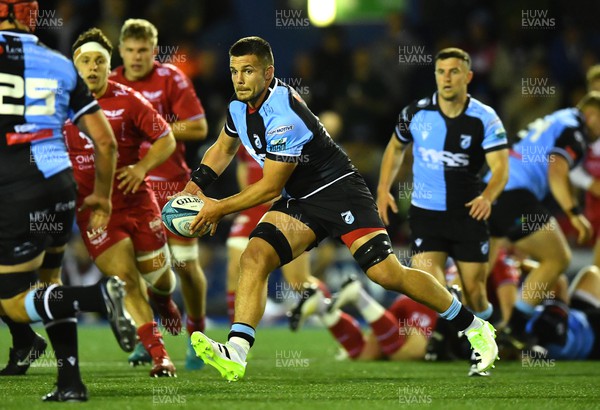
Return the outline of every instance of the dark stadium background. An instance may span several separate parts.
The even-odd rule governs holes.
[[[505,1],[447,0],[360,0],[353,2],[361,8],[348,20],[323,28],[315,27],[308,19],[307,0],[146,0],[42,0],[37,34],[43,42],[70,57],[70,47],[79,33],[91,27],[101,27],[117,48],[119,29],[126,18],[147,18],[159,29],[159,61],[172,63],[183,69],[192,80],[206,110],[210,131],[206,143],[188,145],[189,166],[195,167],[203,151],[215,138],[222,126],[224,109],[232,93],[228,67],[228,47],[239,38],[257,34],[271,42],[275,55],[276,75],[296,88],[316,114],[340,120],[331,124],[330,133],[350,155],[373,189],[377,181],[380,158],[401,109],[412,100],[434,92],[433,57],[438,49],[451,45],[463,48],[471,54],[475,76],[469,90],[470,94],[497,110],[511,138],[531,120],[561,107],[573,105],[585,92],[585,72],[592,65],[600,62],[600,1],[576,1],[509,0]],[[224,314],[224,243],[231,219],[222,222],[217,237],[202,238],[204,266],[209,280],[209,314]],[[341,258],[326,272],[333,288],[342,281],[345,273],[357,270],[345,250],[337,252]],[[237,192],[232,170],[209,193],[217,198]],[[400,250],[406,243],[406,229],[402,213],[393,223],[390,232]],[[571,271],[591,259],[588,249],[576,249]],[[116,49],[112,61],[113,68],[121,63]],[[379,298],[385,298],[385,293],[372,288]]]

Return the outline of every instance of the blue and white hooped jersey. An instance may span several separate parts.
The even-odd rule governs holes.
[[[71,61],[40,43],[37,37],[22,30],[0,31],[0,164],[0,192],[5,193],[17,189],[25,181],[32,182],[44,180],[71,166],[62,134],[62,128],[67,117],[76,122],[81,115],[97,111],[99,106],[80,77]]]
[[[308,197],[356,171],[348,157],[330,137],[319,120],[308,108],[296,91],[275,77],[270,84],[263,103],[256,111],[250,112],[247,104],[238,100],[234,96],[229,103],[225,131],[230,137],[239,138],[250,155],[263,167],[266,159],[281,162],[292,162],[298,164],[285,186],[284,196],[300,199]]]
[[[581,160],[586,150],[586,131],[580,112],[575,108],[562,109],[530,123],[527,129],[519,132],[520,139],[511,149],[509,159],[509,180],[503,190],[526,189],[533,193],[541,202],[550,191],[547,172],[551,154],[557,154],[565,158],[568,162],[570,169],[576,166]],[[490,175],[486,175],[485,181],[489,180]]]
[[[483,185],[479,174],[485,162],[485,155],[490,152],[508,148],[506,134],[502,123],[493,109],[473,98],[468,97],[464,111],[455,118],[446,117],[441,111],[437,102],[437,92],[430,98],[423,98],[405,107],[401,113],[394,133],[402,144],[413,143],[413,190],[411,203],[420,208],[437,211],[451,211],[468,212],[465,204],[481,194]]]

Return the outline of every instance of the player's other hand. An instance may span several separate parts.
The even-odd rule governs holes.
[[[192,181],[188,181],[188,182],[184,188],[183,191],[181,191],[172,195],[168,196],[167,199],[170,200],[175,197],[186,195],[193,195],[191,196],[197,195],[198,192],[202,193],[202,192],[198,186],[193,182]]]
[[[124,194],[135,193],[144,180],[146,173],[139,164],[122,167],[116,170],[116,178],[120,181],[118,185],[118,189],[122,190]]]
[[[580,215],[573,215],[570,217],[570,221],[573,226],[578,232],[578,237],[577,242],[581,245],[588,243],[592,237],[592,233],[593,231],[592,227],[590,223],[584,215],[578,214]]]
[[[378,213],[385,225],[389,225],[388,208],[390,208],[394,213],[398,214],[398,208],[395,199],[389,191],[384,192],[378,191],[377,200]]]
[[[216,232],[217,226],[220,221],[225,215],[221,210],[220,201],[206,196],[198,189],[196,195],[203,201],[204,205],[190,225],[189,231],[194,234],[196,231],[205,229],[204,227],[212,224],[212,228],[209,235],[213,236]]]
[[[482,195],[480,195],[469,202],[465,204],[465,207],[470,207],[469,215],[478,221],[483,220],[487,220],[491,214],[491,201]]]
[[[108,224],[112,210],[112,205],[110,199],[98,195],[93,193],[84,198],[82,205],[78,211],[80,212],[89,208],[91,211],[88,227],[89,230],[95,230],[102,227],[106,227]]]

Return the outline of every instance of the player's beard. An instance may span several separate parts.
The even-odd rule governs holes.
[[[264,89],[260,91],[251,95],[250,97],[240,98],[240,97],[236,90],[236,96],[238,100],[245,103],[254,105],[254,104],[260,97],[263,93]]]

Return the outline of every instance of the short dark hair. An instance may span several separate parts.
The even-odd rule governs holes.
[[[586,107],[589,106],[593,106],[598,109],[600,110],[600,91],[590,91],[578,102],[577,107],[580,111]]]
[[[469,69],[471,68],[471,59],[469,54],[465,51],[459,48],[454,47],[451,47],[440,50],[435,57],[435,61],[448,59],[449,58],[456,58],[462,60],[466,62]]]
[[[265,40],[256,36],[252,36],[250,37],[246,37],[239,40],[234,43],[229,50],[229,57],[234,56],[236,57],[248,55],[255,55],[263,62],[265,66],[274,65],[274,58],[270,44]]]
[[[100,44],[108,51],[109,55],[112,55],[113,46],[109,39],[108,39],[100,29],[96,28],[92,28],[79,35],[72,47],[72,53],[84,44],[90,42],[96,42]]]

